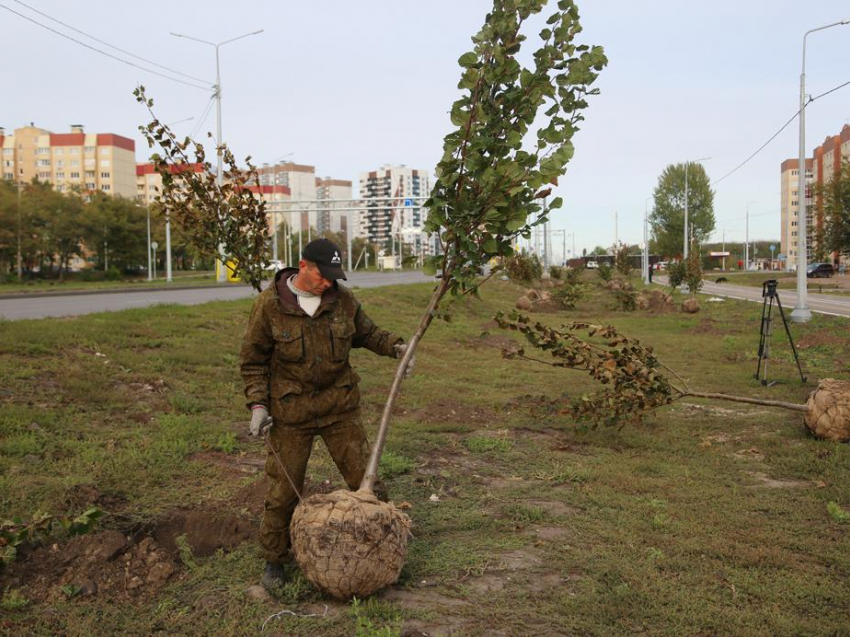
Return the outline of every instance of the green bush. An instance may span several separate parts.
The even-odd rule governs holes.
[[[542,266],[539,259],[536,255],[528,255],[524,253],[518,253],[505,259],[505,270],[509,278],[516,281],[523,281],[528,282],[539,279],[542,275]]]
[[[628,248],[626,245],[621,243],[617,248],[615,254],[615,267],[617,271],[625,276],[629,275],[632,269],[629,259]]]
[[[632,311],[636,310],[637,304],[637,293],[630,284],[625,287],[612,290],[615,302],[614,309],[626,311]]]
[[[608,263],[600,262],[598,267],[597,272],[599,276],[602,280],[606,282],[610,281],[613,275],[613,268]]]
[[[684,262],[672,262],[667,265],[668,279],[668,285],[674,289],[680,286],[684,282],[686,274],[686,268]]]
[[[549,271],[551,278],[559,280],[563,278],[565,269],[559,266],[554,266],[550,266]]]
[[[700,256],[698,247],[695,242],[692,246],[687,260],[684,264],[684,281],[687,285],[689,290],[692,295],[697,293],[703,285],[703,272],[700,260]]]
[[[576,267],[568,267],[563,269],[562,274],[562,278],[566,283],[571,284],[575,284],[579,283],[582,274],[586,269],[583,264]]]
[[[570,283],[568,282],[552,291],[552,299],[556,301],[563,309],[570,310],[575,309],[577,304],[586,297],[588,290],[588,286],[580,283]]]

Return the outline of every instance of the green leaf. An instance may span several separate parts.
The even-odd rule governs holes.
[[[562,197],[555,197],[550,203],[548,207],[552,210],[561,208],[563,204],[563,200]]]
[[[475,65],[478,61],[478,55],[473,52],[467,52],[462,55],[458,60],[458,64],[462,67],[469,67]]]
[[[435,260],[436,261],[437,257],[432,256],[426,258],[423,263],[423,267],[422,270],[424,275],[431,276],[435,276],[437,269]]]

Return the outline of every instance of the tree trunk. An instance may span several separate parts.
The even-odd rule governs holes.
[[[799,412],[807,412],[807,406],[797,404],[771,400],[740,397],[717,393],[689,391],[682,396],[687,398],[688,396],[713,399],[745,403],[771,407],[776,407]]]
[[[444,276],[439,285],[434,291],[427,308],[421,320],[408,345],[406,352],[398,366],[385,404],[380,423],[378,433],[375,439],[364,476],[358,490],[371,492],[377,476],[380,459],[386,439],[394,405],[400,391],[401,383],[404,377],[407,366],[415,351],[421,339],[433,320],[436,308],[448,289],[449,283],[449,276]]]

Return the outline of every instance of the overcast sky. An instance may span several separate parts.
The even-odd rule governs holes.
[[[239,158],[249,154],[260,164],[283,157],[316,166],[318,175],[357,181],[359,173],[392,162],[433,171],[450,125],[447,113],[457,95],[458,57],[471,48],[469,37],[478,30],[492,0],[405,0],[199,1],[130,3],[100,0],[26,0],[26,5],[133,54],[212,83],[215,72],[214,48],[168,35],[172,31],[218,42],[261,28],[265,32],[222,47],[223,137]],[[708,156],[705,166],[714,181],[733,169],[778,130],[798,109],[802,40],[804,31],[850,17],[850,1],[718,0],[709,3],[674,0],[586,0],[580,3],[585,43],[603,45],[610,60],[597,85],[603,93],[592,101],[576,143],[576,154],[558,190],[566,205],[553,216],[553,228],[575,232],[577,250],[614,242],[614,212],[618,211],[620,240],[640,243],[645,202],[666,164]],[[193,131],[207,105],[209,92],[160,78],[73,43],[0,7],[1,96],[0,125],[10,130],[31,122],[55,132],[67,132],[70,123],[83,123],[89,132],[110,132],[136,138],[138,162],[149,155],[135,128],[147,120],[131,94],[137,82],[145,84],[162,121],[196,120],[174,126],[181,135]],[[749,164],[716,186],[717,239],[725,224],[727,239],[743,241],[745,209],[750,201],[750,239],[779,239],[780,162],[799,153],[796,120]],[[810,35],[807,58],[807,92],[815,96],[850,80],[850,24]],[[850,121],[850,85],[811,104],[807,110],[807,153]],[[111,54],[145,66],[149,65],[75,33],[13,0],[0,0],[0,4]],[[203,131],[215,130],[214,108],[204,122]]]

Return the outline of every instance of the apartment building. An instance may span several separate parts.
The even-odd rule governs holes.
[[[136,198],[138,202],[146,206],[153,204],[155,197],[159,194],[162,184],[162,178],[155,169],[153,163],[141,163],[136,165]],[[198,173],[203,171],[203,165],[199,163],[192,163],[181,167],[181,171],[189,170]],[[177,174],[178,170],[177,166],[172,166],[171,169],[172,174]]]
[[[843,161],[850,161],[850,125],[844,125],[840,133],[836,135],[827,137],[822,144],[814,149],[813,154],[812,183],[817,187],[822,187],[829,183],[840,170]],[[814,235],[814,246],[822,235],[824,229],[825,215],[823,197],[816,196],[813,202],[813,210],[811,214],[813,222],[809,227],[809,236]],[[837,251],[827,255],[827,260],[834,263],[840,262],[840,255]],[[850,264],[845,257],[844,262]]]
[[[135,171],[135,142],[128,138],[110,133],[85,133],[82,125],[72,125],[70,133],[58,134],[32,125],[16,129],[10,136],[0,127],[0,158],[3,178],[22,184],[31,182],[34,178],[52,184],[57,191],[64,192],[77,188],[83,192],[99,191],[134,199],[137,193]]]
[[[291,223],[288,213],[288,204],[292,199],[290,189],[286,186],[258,185],[246,187],[257,197],[266,202],[269,236],[274,234],[275,225],[279,226],[284,221]]]
[[[333,179],[329,177],[315,179],[316,191],[316,197],[318,201],[316,229],[320,234],[326,232],[340,232],[347,233],[348,227],[348,218],[356,216],[354,212],[346,209],[352,208],[352,182],[347,180]]]
[[[389,248],[391,236],[399,236],[418,253],[430,254],[432,251],[425,236],[416,231],[422,228],[427,213],[421,205],[430,192],[430,181],[427,171],[410,168],[404,165],[386,165],[377,170],[361,173],[359,180],[360,195],[364,209],[359,213],[354,235],[364,237],[370,242]]]
[[[823,143],[814,149],[811,159],[806,159],[806,181],[807,185],[806,200],[807,212],[806,219],[807,263],[812,263],[824,228],[824,204],[821,197],[813,197],[814,187],[826,185],[841,168],[842,162],[850,160],[850,125],[844,125],[840,133],[826,138]],[[795,270],[797,262],[796,240],[799,228],[797,159],[788,159],[781,163],[781,192],[782,254],[787,255],[786,267]],[[835,252],[826,257],[832,262],[843,262],[850,266],[850,261]]]
[[[290,162],[284,162],[271,165],[265,165],[257,170],[261,186],[281,186],[289,189],[291,201],[296,202],[291,207],[287,206],[283,216],[296,232],[300,229],[317,228],[318,220],[315,202],[317,198],[315,167],[310,165],[303,165]]]
[[[799,174],[798,167],[799,159],[788,159],[781,163],[781,234],[780,253],[786,257],[785,266],[788,270],[796,270],[797,258],[797,240],[799,228],[799,206],[798,179]],[[812,159],[806,159],[806,183],[810,184],[812,180]],[[807,186],[806,199],[806,208],[809,212],[811,208],[811,195]],[[811,255],[812,245],[810,236],[807,236],[807,254]]]

